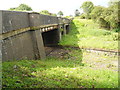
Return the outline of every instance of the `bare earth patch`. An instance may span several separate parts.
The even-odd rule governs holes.
[[[103,52],[91,51],[81,50],[81,52],[77,52],[78,54],[79,55],[80,55],[82,59],[82,64],[83,62],[86,67],[90,67],[94,69],[108,69],[114,71],[118,71],[118,55],[111,53]],[[75,55],[72,55],[71,57],[71,53],[73,54],[75,53],[71,51],[75,50],[79,50],[80,49],[73,48],[69,49],[61,47],[46,47],[45,49],[48,57],[56,57],[62,59],[73,59],[73,60],[75,59],[79,59],[79,57]]]

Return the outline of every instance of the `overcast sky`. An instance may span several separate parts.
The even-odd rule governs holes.
[[[4,0],[0,0],[0,10],[8,10],[10,8],[17,7],[21,4],[26,4],[32,8],[34,12],[35,11],[40,12],[42,10],[47,10],[52,13],[59,13],[57,12],[61,10],[62,12],[63,10],[64,15],[74,15],[74,11],[77,9],[81,10],[80,9],[80,7],[84,1],[88,1],[88,0]],[[90,1],[92,1],[94,5],[96,5],[107,6],[109,1],[110,0],[89,0]]]

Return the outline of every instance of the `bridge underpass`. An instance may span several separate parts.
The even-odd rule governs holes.
[[[2,57],[2,61],[6,61],[10,60],[10,61],[14,60],[29,59],[45,59],[46,55],[45,49],[44,46],[53,46],[58,44],[62,37],[62,35],[64,35],[69,32],[70,22],[70,20],[65,18],[55,17],[54,16],[42,15],[38,13],[19,12],[13,11],[2,11],[4,10],[0,11],[0,57]]]
[[[58,44],[60,40],[60,38],[61,38],[59,33],[61,32],[57,29],[55,29],[47,32],[43,32],[42,35],[44,46],[53,46]]]

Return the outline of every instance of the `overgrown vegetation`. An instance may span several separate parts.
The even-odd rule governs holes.
[[[91,19],[97,23],[98,23],[101,28],[106,28],[110,30],[116,29],[114,30],[117,32],[119,32],[120,30],[120,24],[119,26],[120,21],[118,17],[118,12],[119,14],[118,7],[120,3],[120,1],[118,0],[111,0],[109,1],[109,5],[108,7],[98,6],[94,6],[94,5],[91,1],[87,1],[82,4],[81,8],[82,8],[84,12],[85,13],[81,14],[80,18],[85,19],[83,18],[87,19]]]
[[[3,88],[117,88],[118,86],[118,73],[117,62],[118,56],[96,53],[92,53],[79,49],[65,48],[66,51],[69,50],[69,54],[68,52],[62,59],[53,57],[49,57],[45,60],[24,60],[8,62],[3,62],[2,65],[2,82]],[[70,45],[84,47],[93,47],[109,49],[117,49],[117,33],[104,30],[98,29],[98,24],[95,24],[92,20],[78,19],[74,19],[72,23],[72,29],[69,34],[64,37],[61,43],[63,45]],[[110,42],[106,46],[105,42]]]
[[[47,10],[43,10],[39,12],[41,13],[39,14],[49,15],[54,16],[58,16],[55,14],[51,13]]]
[[[59,43],[62,45],[66,45],[79,46],[81,48],[102,49],[109,50],[113,50],[117,51],[118,49],[118,33],[114,32],[115,31],[110,31],[103,29],[99,29],[99,25],[95,23],[91,20],[82,19],[76,18],[76,20],[75,18],[71,24],[71,28],[72,26],[70,34],[67,35],[63,37],[62,41]]]
[[[9,10],[16,11],[32,11],[32,8],[29,6],[25,4],[20,4],[19,6],[14,8],[10,8]]]
[[[114,64],[111,62],[118,58],[117,57],[111,56],[111,57],[115,59],[111,59],[108,64],[108,57],[111,58],[108,56],[103,57],[105,56],[103,54],[102,58],[100,55],[97,55],[101,57],[101,59],[104,59],[104,63],[102,60],[101,62],[97,60],[94,58],[87,60],[91,53],[87,52],[84,53],[84,51],[66,48],[67,51],[69,49],[70,51],[67,55],[68,58],[64,59],[62,59],[50,57],[45,60],[25,60],[10,62],[4,62],[3,65],[3,81],[2,79],[3,84],[3,88],[117,88],[118,86],[118,76],[117,71],[113,71],[114,69],[114,67],[116,67],[115,69],[117,69],[117,66],[112,65]],[[98,66],[99,62],[102,63],[103,66],[105,62],[106,64],[107,62],[106,68],[108,69],[102,68],[101,67],[97,68],[95,67]],[[91,61],[93,62],[94,60],[94,64],[92,65]],[[108,67],[107,67],[108,65],[110,66]],[[113,69],[111,68],[112,66],[113,68]]]
[[[33,11],[31,7],[25,4],[21,4],[17,7],[16,7],[8,9],[8,10],[15,11]],[[46,15],[57,16],[55,13],[51,13],[47,10],[42,10],[39,12],[38,13]],[[36,13],[36,12],[35,11],[35,13]]]
[[[65,54],[64,57],[60,58],[54,57],[49,57],[48,56],[46,60],[24,60],[8,62],[3,62],[2,65],[2,82],[3,88],[118,88],[118,70],[117,65],[118,67],[117,59],[118,61],[118,56],[111,55],[104,53],[103,54],[99,53],[92,53],[84,50],[78,49],[69,48],[65,48],[66,52],[68,49],[69,53]],[[113,3],[107,8],[99,6],[95,6],[90,2],[85,2],[82,6],[85,12],[80,17],[76,18],[75,18],[71,24],[71,30],[69,34],[63,37],[62,42],[61,40],[60,45],[76,46],[82,48],[94,48],[99,49],[112,50],[117,51],[118,49],[118,42],[119,38],[117,33],[115,32],[119,32],[118,20],[116,16],[117,11],[115,10],[117,5],[117,4]],[[49,15],[52,14],[45,10],[44,10],[40,13]],[[109,31],[105,29],[99,29],[102,27],[113,30]],[[63,17],[63,14],[61,10],[58,14]],[[78,10],[76,10],[76,16],[80,15],[79,14]],[[17,8],[11,8],[11,10],[15,10]],[[24,10],[28,10],[26,9],[24,8]],[[87,11],[86,9],[87,6]],[[82,18],[84,19],[79,19]]]

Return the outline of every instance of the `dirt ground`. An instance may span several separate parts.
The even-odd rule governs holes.
[[[95,51],[91,50],[93,51],[88,50],[90,51],[86,50],[82,50],[82,53],[81,53],[77,55],[83,54],[81,55],[82,57],[82,63],[84,63],[86,67],[90,67],[96,69],[108,69],[114,71],[118,71],[118,55],[114,53],[104,52],[99,52]],[[78,48],[74,48],[72,47],[71,49],[67,49],[63,47],[45,47],[45,49],[47,57],[55,57],[61,59],[71,59],[69,58],[74,59],[78,56],[76,56],[72,55],[71,57],[70,53],[73,51],[71,50],[78,50]]]

